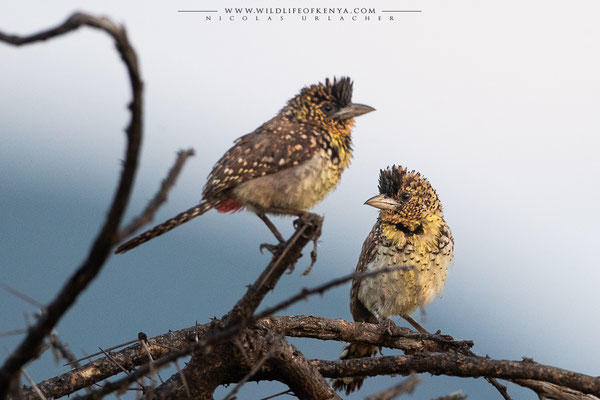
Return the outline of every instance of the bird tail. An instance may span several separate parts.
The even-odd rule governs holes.
[[[378,352],[379,348],[378,346],[370,345],[366,343],[348,343],[345,347],[340,356],[340,359],[350,359],[368,357],[372,357]],[[365,377],[348,377],[346,378],[342,378],[332,379],[332,386],[335,390],[340,391],[345,390],[346,395],[348,395],[352,392],[361,388]]]
[[[115,254],[122,254],[158,236],[163,234],[192,219],[203,214],[212,208],[212,205],[205,201],[189,209],[168,220],[141,234],[121,245],[116,249]]]

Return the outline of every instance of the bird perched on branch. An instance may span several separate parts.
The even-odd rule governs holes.
[[[380,210],[377,221],[364,242],[355,273],[373,272],[383,268],[399,268],[392,271],[364,278],[353,278],[350,296],[350,308],[354,321],[361,322],[392,324],[390,316],[401,316],[422,333],[428,333],[409,316],[420,307],[426,307],[443,289],[453,255],[454,241],[450,230],[444,219],[440,200],[428,181],[415,172],[410,172],[399,166],[393,166],[379,172],[379,194],[364,203]],[[366,357],[375,355],[379,347],[363,343],[347,344],[340,358],[345,359]],[[347,394],[361,387],[363,378],[334,379],[333,385],[336,390],[346,390]]]
[[[215,165],[207,179],[201,203],[119,246],[115,253],[123,253],[192,219],[203,214],[213,208],[222,213],[247,209],[257,214],[281,243],[283,238],[266,214],[280,215],[305,216],[308,210],[317,204],[339,183],[342,172],[349,165],[352,151],[351,142],[351,130],[354,124],[354,118],[374,110],[371,106],[352,103],[353,82],[348,77],[304,87],[277,115],[251,133],[237,139],[234,144]]]

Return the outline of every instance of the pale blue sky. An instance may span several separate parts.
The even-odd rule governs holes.
[[[301,87],[329,77],[347,75],[355,80],[354,101],[374,106],[378,111],[359,118],[354,133],[354,160],[337,190],[314,210],[326,216],[317,265],[309,277],[285,276],[267,303],[354,270],[362,242],[376,218],[376,211],[361,204],[376,192],[378,169],[396,163],[421,172],[438,191],[456,241],[455,261],[443,295],[427,308],[425,327],[476,342],[476,352],[507,360],[530,356],[537,361],[595,375],[600,351],[596,345],[599,268],[597,264],[600,191],[598,147],[600,92],[600,5],[594,1],[562,2],[370,1],[378,9],[422,9],[423,13],[399,15],[394,22],[206,22],[200,14],[177,14],[177,9],[222,8],[219,2],[195,1],[165,2],[71,1],[50,4],[40,1],[0,3],[0,30],[24,34],[62,22],[74,9],[103,14],[125,25],[139,56],[145,87],[145,133],[141,163],[128,217],[137,213],[154,192],[178,149],[192,146],[196,151],[157,220],[165,219],[198,202],[209,169],[234,140],[273,116]],[[46,303],[81,261],[104,216],[122,160],[129,91],[124,68],[106,35],[86,28],[56,40],[22,48],[0,46],[0,205],[0,280]],[[141,330],[151,336],[206,321],[227,311],[268,261],[257,252],[258,244],[272,239],[260,221],[251,214],[221,215],[211,213],[123,256],[113,256],[97,280],[58,326],[58,331],[79,355],[132,338]],[[460,389],[477,399],[495,395],[483,381],[436,377],[426,380],[414,397],[430,398]],[[347,285],[287,311],[350,319]],[[0,291],[0,332],[24,326],[23,314],[33,308]],[[299,340],[299,346],[310,357],[336,358],[343,344]],[[46,360],[28,368],[37,381],[65,371]],[[250,384],[240,398],[254,398],[275,393],[274,386]],[[395,379],[370,379],[357,399],[393,384]],[[16,345],[18,338],[0,338],[0,360]],[[535,399],[534,394],[510,387],[516,398]],[[278,218],[275,223],[289,234],[292,221]],[[278,6],[274,2],[251,2],[256,6]],[[291,5],[325,5],[311,1]],[[344,5],[338,0],[325,4]]]

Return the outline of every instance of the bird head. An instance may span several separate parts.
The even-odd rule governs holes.
[[[282,111],[283,114],[301,123],[306,123],[324,128],[329,131],[331,129],[349,133],[355,119],[353,118],[375,110],[371,107],[366,105],[352,103],[353,82],[347,77],[343,77],[339,79],[334,78],[333,81],[326,79],[325,83],[320,83],[303,88],[298,95],[289,100],[287,104]]]
[[[393,166],[380,171],[379,182],[379,190],[380,194],[369,199],[364,203],[380,210],[380,218],[383,224],[391,230],[392,234],[396,233],[406,235],[435,233],[443,222],[442,206],[435,191],[426,179],[416,172],[407,170],[400,166]]]

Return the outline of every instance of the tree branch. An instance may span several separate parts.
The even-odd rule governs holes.
[[[29,331],[28,335],[6,361],[0,370],[0,400],[5,398],[12,384],[16,381],[22,366],[36,356],[44,339],[81,293],[97,275],[110,253],[112,246],[116,243],[119,226],[129,199],[138,162],[142,133],[142,83],[139,72],[137,57],[128,40],[124,27],[116,25],[106,18],[92,16],[80,13],[75,13],[59,26],[33,35],[22,37],[0,33],[0,41],[15,45],[22,45],[52,38],[77,29],[82,26],[90,26],[104,31],[114,39],[118,51],[126,66],[130,80],[133,99],[129,106],[131,113],[131,119],[127,129],[127,146],[124,165],[120,180],[105,222],[94,242],[85,261],[66,283],[53,301],[46,307],[46,311]]]
[[[409,377],[398,384],[392,387],[374,395],[367,397],[367,400],[391,400],[403,394],[412,394],[416,388],[422,381],[420,377],[415,374],[411,374]]]
[[[390,336],[382,326],[372,324],[349,322],[339,319],[332,319],[310,316],[278,316],[261,319],[253,325],[258,329],[280,335],[349,342],[363,342],[402,350],[408,354],[427,352],[435,354],[473,346],[471,341],[454,341],[450,336],[420,334],[403,327],[392,327]],[[39,387],[46,396],[55,398],[69,394],[120,373],[119,369],[106,358],[101,358],[72,371],[39,383]],[[199,336],[199,343],[203,342],[210,331],[211,324],[204,324],[172,332],[149,339],[148,345],[157,366],[174,360],[178,356],[172,349],[187,349]],[[110,354],[128,370],[147,363],[147,356],[138,344]],[[150,372],[149,368],[143,366],[131,373],[138,377]],[[24,390],[24,399],[37,399],[29,387]],[[482,360],[490,365],[494,363],[507,363],[475,356],[476,361]],[[522,368],[541,365],[533,362],[516,363]],[[380,363],[380,357],[370,359],[360,359],[365,362]],[[465,361],[472,358],[450,353],[456,362],[461,356]],[[392,374],[397,372],[392,367],[384,372],[375,374]],[[126,383],[117,381],[112,387],[116,390]],[[575,374],[583,379],[594,379],[585,375]],[[338,363],[342,361],[319,361],[323,363]],[[370,375],[363,370],[359,369],[361,375]],[[565,371],[550,367],[552,371]],[[534,388],[532,383],[523,386]],[[538,380],[526,382],[543,383]],[[408,366],[405,373],[411,372]],[[344,366],[344,373],[349,370]],[[521,380],[514,383],[522,384]],[[436,363],[434,358],[430,363]],[[486,376],[483,374],[471,376]],[[567,386],[554,382],[561,386]]]
[[[301,257],[301,252],[308,242],[320,233],[320,227],[322,223],[322,218],[315,214],[306,214],[311,217],[297,219],[299,224],[294,234],[285,244],[281,250],[276,251],[271,262],[259,277],[248,289],[245,295],[240,299],[229,313],[222,318],[225,325],[230,325],[237,324],[243,321],[249,321],[260,304],[268,292],[273,289],[285,271],[293,267],[298,259]]]
[[[419,373],[426,372],[436,375],[444,375],[462,377],[490,377],[513,380],[518,379],[529,379],[537,381],[543,381],[576,390],[585,394],[600,395],[600,378],[585,375],[554,367],[544,365],[529,361],[518,361],[496,360],[484,357],[472,356],[450,353],[425,353],[402,356],[372,357],[346,360],[328,361],[315,360],[311,361],[321,372],[325,377],[334,378],[357,376],[370,376],[396,374],[407,375],[413,372]]]
[[[578,391],[546,382],[540,381],[519,379],[517,380],[510,381],[521,386],[529,388],[537,393],[537,394],[547,398],[563,400],[600,400],[600,398],[590,394],[584,394]]]
[[[125,238],[129,236],[139,229],[153,220],[155,214],[162,204],[166,203],[168,193],[173,187],[184,165],[188,158],[194,155],[194,149],[189,149],[187,150],[180,150],[177,154],[177,158],[174,164],[171,168],[166,176],[161,183],[159,190],[140,215],[132,220],[128,225],[119,232],[117,242],[121,242]]]
[[[278,344],[276,344],[273,357],[269,360],[269,365],[272,371],[276,371],[280,381],[288,385],[297,397],[302,400],[323,399],[341,399],[326,381],[317,368],[310,363],[299,350],[285,340],[281,339]]]

